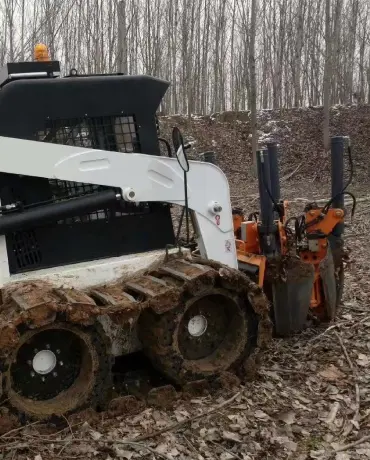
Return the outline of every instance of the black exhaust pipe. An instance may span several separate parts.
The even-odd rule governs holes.
[[[108,190],[77,198],[73,198],[69,200],[37,207],[23,212],[16,212],[4,215],[0,219],[0,235],[4,235],[9,233],[28,230],[39,226],[55,222],[61,219],[96,211],[108,207],[117,201],[119,197],[113,189]]]

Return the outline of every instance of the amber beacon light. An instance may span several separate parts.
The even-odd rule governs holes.
[[[50,61],[50,58],[47,46],[44,44],[40,43],[36,45],[34,49],[34,60],[39,62],[43,62]]]

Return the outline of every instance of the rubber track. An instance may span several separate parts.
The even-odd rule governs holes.
[[[7,357],[16,348],[20,338],[22,329],[36,329],[53,323],[63,317],[67,323],[85,326],[93,326],[99,316],[106,315],[115,323],[121,325],[135,321],[146,308],[159,315],[174,309],[179,303],[183,296],[195,296],[217,284],[232,293],[245,296],[259,319],[258,331],[256,343],[257,349],[261,349],[271,340],[272,328],[269,313],[269,302],[259,287],[244,274],[215,262],[198,259],[189,261],[183,257],[173,257],[144,274],[124,283],[116,282],[112,284],[83,290],[59,288],[42,281],[19,283],[7,287],[2,290],[2,303],[0,307],[0,370],[4,368]]]

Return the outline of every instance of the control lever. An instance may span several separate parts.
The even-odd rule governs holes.
[[[190,168],[189,162],[186,154],[186,150],[192,146],[188,143],[185,147],[182,135],[180,131],[177,127],[174,127],[172,133],[172,138],[176,154],[177,160],[184,174],[184,180],[185,202],[186,228],[187,236],[186,244],[188,245],[190,241],[189,216],[188,197],[187,178],[187,174]],[[179,225],[178,237],[180,232],[182,221],[183,213]]]

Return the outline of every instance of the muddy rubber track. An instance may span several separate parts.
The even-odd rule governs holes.
[[[110,370],[112,365],[109,340],[103,331],[98,318],[107,317],[116,325],[124,326],[137,324],[144,350],[156,367],[171,380],[182,385],[188,382],[216,376],[219,372],[232,371],[243,377],[247,372],[251,357],[270,341],[272,328],[269,312],[269,304],[261,289],[244,274],[212,261],[190,260],[177,256],[170,259],[148,272],[129,281],[82,290],[60,288],[40,281],[15,284],[3,289],[0,310],[0,394],[13,411],[29,416],[44,418],[46,413],[61,415],[90,406],[94,407],[107,401],[112,386]],[[79,387],[71,393],[72,401],[55,398],[46,412],[43,405],[33,405],[32,397],[25,402],[12,396],[11,371],[26,336],[31,338],[33,334],[63,327],[71,330],[82,344],[86,370]],[[187,310],[202,298],[211,299],[217,303],[220,297],[235,308],[237,321],[233,319],[231,324],[235,329],[235,334],[229,334],[224,348],[209,361],[201,358],[202,366],[195,366],[183,350],[186,346],[180,343],[183,339],[174,339],[173,332],[180,324]],[[240,324],[249,330],[246,335],[241,333]],[[218,322],[218,329],[222,329],[222,322]],[[194,354],[198,352],[194,345]]]

